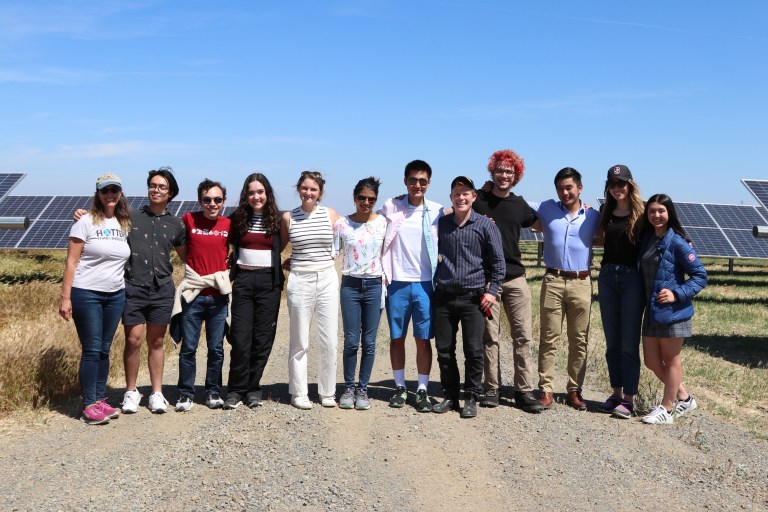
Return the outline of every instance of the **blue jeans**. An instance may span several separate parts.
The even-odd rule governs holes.
[[[110,350],[116,329],[123,311],[125,302],[125,294],[123,289],[115,292],[101,292],[72,287],[71,293],[72,316],[82,347],[82,353],[79,370],[79,376],[84,404],[88,406],[106,397],[106,384],[109,373],[110,362],[109,358]]]
[[[223,340],[228,308],[228,298],[224,296],[208,296],[198,295],[192,302],[183,304],[181,327],[182,331],[182,342],[179,357],[179,370],[178,389],[180,396],[194,398],[196,369],[196,351],[198,346],[203,320],[206,325],[206,338],[208,350],[205,389],[206,394],[219,393],[222,381],[222,368],[224,355]]]
[[[367,389],[375,357],[377,332],[382,310],[381,306],[382,282],[380,278],[360,278],[348,276],[342,276],[340,295],[344,335],[343,364],[345,387],[354,387],[355,370],[357,363],[358,346],[362,346],[359,375],[359,387]]]
[[[645,305],[644,286],[642,276],[638,270],[623,265],[605,264],[601,267],[598,279],[598,298],[606,344],[606,357],[611,388],[622,388],[625,395],[637,395],[640,371],[640,357],[639,352],[642,316]]]

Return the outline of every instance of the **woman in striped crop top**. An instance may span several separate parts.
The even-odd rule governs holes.
[[[289,309],[290,327],[289,360],[289,391],[292,396],[292,405],[300,409],[310,409],[312,404],[308,397],[307,374],[307,356],[312,315],[316,315],[318,353],[318,393],[323,407],[335,407],[336,352],[338,339],[339,282],[334,262],[333,237],[333,225],[339,218],[335,210],[319,205],[325,181],[319,172],[306,171],[301,174],[296,186],[301,200],[301,206],[283,214],[282,237],[291,242],[290,275],[287,287],[287,304]]]
[[[275,336],[284,278],[279,255],[288,241],[280,235],[282,220],[269,179],[261,173],[253,173],[247,177],[243,185],[237,209],[232,215],[233,249],[231,265],[233,279],[230,332],[228,338],[232,346],[227,398],[223,407],[233,410],[244,401],[251,408],[262,405],[262,390],[260,381],[272,349]]]

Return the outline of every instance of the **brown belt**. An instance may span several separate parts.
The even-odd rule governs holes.
[[[573,271],[563,270],[550,268],[546,268],[546,274],[550,274],[567,279],[585,279],[590,277],[590,270]]]

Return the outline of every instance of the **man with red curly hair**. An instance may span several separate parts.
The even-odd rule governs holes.
[[[485,396],[480,405],[487,407],[495,407],[499,404],[501,377],[499,352],[500,312],[502,303],[508,319],[513,343],[514,385],[514,398],[518,406],[527,412],[538,412],[543,408],[533,394],[534,374],[531,351],[532,341],[532,308],[531,293],[527,283],[519,245],[521,228],[533,225],[537,219],[535,212],[522,197],[511,192],[523,177],[525,168],[523,159],[514,151],[506,149],[494,152],[489,159],[487,167],[493,184],[492,190],[480,190],[472,207],[475,211],[492,219],[501,232],[505,269],[505,276],[496,300],[491,310],[492,318],[486,319],[484,338],[484,376]]]

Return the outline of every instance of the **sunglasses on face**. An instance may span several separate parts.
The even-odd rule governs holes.
[[[99,192],[103,194],[116,194],[120,192],[122,188],[115,186],[109,186],[99,189]]]
[[[608,182],[608,187],[609,189],[618,188],[623,188],[627,183],[627,182],[620,180],[612,180]]]
[[[377,201],[377,197],[372,196],[358,195],[356,199],[360,202],[367,202],[374,203]]]
[[[207,197],[207,196],[202,198],[203,203],[206,204],[214,203],[218,205],[219,204],[220,204],[224,201],[223,197],[218,196],[216,197]]]
[[[428,179],[422,178],[409,177],[408,179],[407,177],[407,184],[410,185],[414,185],[418,184],[422,186],[423,187],[428,185],[429,181]]]

